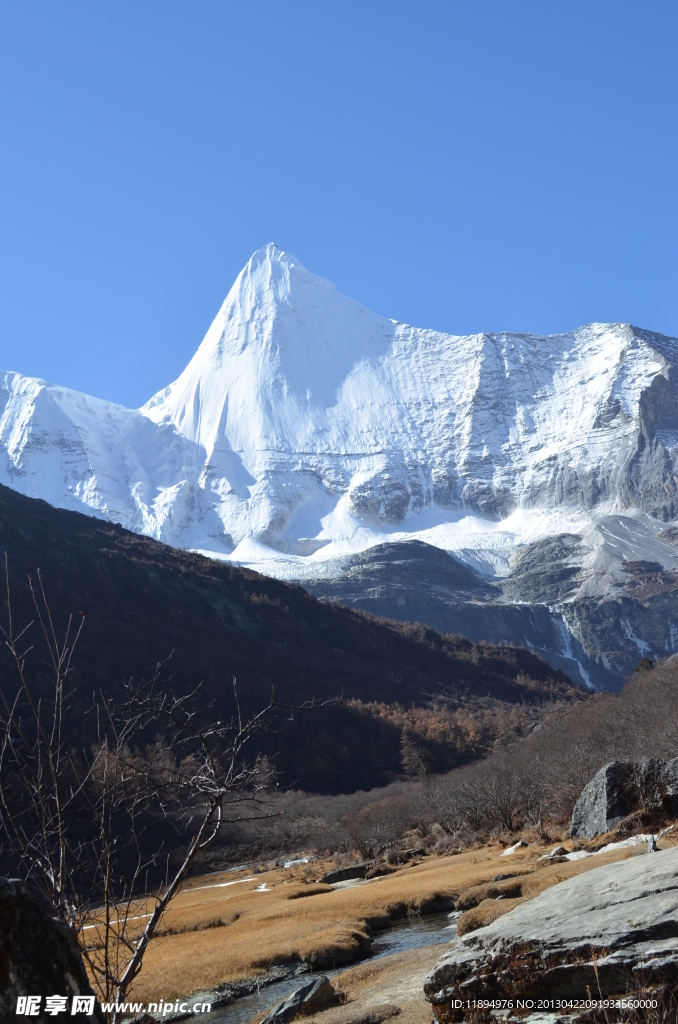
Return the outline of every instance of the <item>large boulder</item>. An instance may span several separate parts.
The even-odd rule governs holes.
[[[642,762],[614,761],[604,766],[585,787],[574,808],[571,823],[570,833],[572,837],[589,839],[613,829],[629,814],[643,806],[645,810],[672,816],[678,814],[678,758],[666,762],[658,759],[648,759]]]
[[[357,879],[364,879],[368,870],[373,867],[374,861],[370,860],[345,867],[332,870],[319,879],[319,883],[330,884],[335,884],[342,881]]]
[[[633,762],[621,761],[613,761],[602,767],[585,787],[575,805],[571,821],[570,833],[573,838],[582,838],[591,839],[614,828],[620,821],[635,809],[635,801],[631,786],[634,767]]]
[[[658,988],[678,985],[678,886],[678,847],[597,868],[549,888],[535,898],[520,905],[491,924],[456,940],[425,981],[424,991],[439,1020],[462,1020],[468,999],[576,999],[585,997],[587,985],[594,994],[600,989],[603,996],[622,995],[639,985]]]
[[[287,1024],[301,1016],[310,1015],[338,1002],[338,994],[326,976],[322,976],[295,990],[281,1003],[266,1015],[260,1024]]]
[[[17,1003],[20,996],[40,996],[40,1012],[29,1019],[42,1022],[55,1021],[55,1016],[45,1012],[46,998],[58,995],[67,998],[67,1014],[70,1020],[73,996],[92,994],[86,971],[74,938],[66,925],[54,916],[52,908],[38,899],[18,880],[0,879],[0,1021],[17,1020]],[[76,1015],[76,1021],[103,1022],[99,1005],[95,1002],[93,1015]]]

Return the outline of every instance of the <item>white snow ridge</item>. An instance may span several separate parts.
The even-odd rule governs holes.
[[[675,518],[671,485],[655,485],[661,473],[671,475],[678,424],[670,421],[676,341],[623,325],[594,324],[560,336],[486,334],[458,337],[404,325],[376,315],[305,269],[294,257],[271,244],[256,252],[239,275],[198,350],[179,378],[135,411],[16,373],[0,374],[0,482],[63,508],[85,511],[166,542],[234,559],[280,576],[321,575],[328,560],[390,540],[415,537],[459,554],[475,567],[500,572],[516,543],[569,531],[582,533],[600,516],[618,512]],[[643,415],[643,402],[660,413]]]

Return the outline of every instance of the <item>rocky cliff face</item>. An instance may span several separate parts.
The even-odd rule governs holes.
[[[601,517],[585,534],[564,534],[526,543],[506,552],[506,565],[500,573],[481,572],[451,553],[418,541],[385,544],[335,561],[324,579],[316,575],[298,578],[317,595],[392,618],[425,622],[440,630],[460,633],[475,641],[509,642],[532,648],[574,679],[587,686],[618,689],[642,659],[672,656],[678,648],[678,555],[672,530],[648,517],[616,516]]]

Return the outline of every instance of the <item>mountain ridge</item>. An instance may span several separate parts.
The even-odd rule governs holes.
[[[635,538],[635,560],[656,561],[663,571],[675,572],[675,547],[651,537],[656,522],[670,524],[678,515],[678,340],[623,324],[592,324],[562,335],[490,333],[459,337],[403,324],[376,315],[308,271],[294,257],[271,244],[257,251],[241,272],[184,373],[135,411],[14,373],[0,377],[0,481],[29,496],[44,498],[57,507],[84,510],[177,547],[195,550],[308,586],[337,579],[345,559],[381,545],[419,541],[449,552],[492,582],[511,576],[523,547],[565,536],[578,537],[579,595],[600,599],[610,567],[597,564],[591,531],[607,517],[621,516]],[[573,677],[603,686],[627,673],[634,653],[672,653],[678,643],[677,619],[666,602],[647,636],[633,622],[613,639],[580,627],[572,610],[575,592],[553,613],[540,598],[539,615],[555,615],[568,634],[559,652],[552,649],[561,626],[529,632],[527,619],[494,640],[533,641],[557,660],[576,639],[584,656],[570,660]],[[516,606],[535,603],[513,581],[500,599]],[[615,668],[605,664],[607,646],[627,651]],[[613,558],[615,542],[608,536],[604,558]],[[625,574],[621,555],[614,579]]]
[[[517,512],[558,508],[571,516],[636,507],[669,521],[676,513],[673,458],[678,440],[674,435],[676,340],[623,325],[590,325],[565,335],[481,334],[462,338],[397,324],[340,295],[334,285],[309,273],[295,258],[270,245],[257,252],[242,271],[185,372],[136,411],[16,374],[3,374],[0,437],[6,456],[1,481],[61,507],[87,506],[94,513],[167,542],[228,555],[248,539],[288,554],[311,547],[369,547],[371,532],[407,526],[424,512],[465,510],[496,521]],[[641,480],[643,460],[663,464],[662,487],[647,488]],[[41,461],[52,446],[50,473]]]

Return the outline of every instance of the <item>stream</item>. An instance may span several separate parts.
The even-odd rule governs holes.
[[[394,921],[388,929],[374,932],[369,961],[382,957],[435,944],[449,943],[456,934],[456,920],[450,920],[447,912]],[[275,1007],[297,988],[305,984],[311,979],[325,975],[332,978],[350,969],[351,964],[332,970],[308,972],[272,984],[251,995],[239,999],[228,1006],[218,1008],[201,1018],[211,1024],[248,1024],[261,1013]]]

